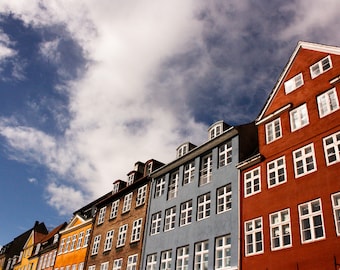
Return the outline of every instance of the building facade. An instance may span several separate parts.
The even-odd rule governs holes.
[[[259,153],[238,166],[241,170],[241,203],[242,269],[300,269],[339,269],[340,261],[340,183],[339,179],[340,165],[340,112],[339,107],[340,77],[340,48],[304,42],[299,42],[256,122],[258,129]]]
[[[150,185],[150,173],[164,164],[154,160],[150,160],[145,163],[139,162],[136,163],[133,171],[129,172],[127,182],[119,180],[114,182],[112,194],[108,197],[96,204],[97,211],[93,224],[93,230],[88,253],[86,265],[86,269],[91,270],[119,270],[124,269],[131,270],[140,269],[140,261],[143,242],[143,237]]]
[[[153,180],[147,220],[147,225],[143,250],[142,269],[154,270],[185,269],[238,269],[239,263],[239,235],[238,231],[239,225],[238,193],[239,185],[236,164],[253,154],[257,147],[257,136],[256,129],[253,123],[236,127],[229,126],[221,121],[216,123],[209,128],[209,141],[198,147],[190,143],[185,143],[177,148],[177,159],[156,171],[152,175]]]

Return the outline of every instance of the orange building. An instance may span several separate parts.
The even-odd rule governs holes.
[[[242,238],[241,261],[242,269],[293,270],[328,269],[340,269],[340,183],[339,179],[340,165],[340,109],[339,105],[340,81],[340,48],[304,42],[299,42],[256,121],[258,127],[259,153],[238,166],[241,170],[241,234]]]

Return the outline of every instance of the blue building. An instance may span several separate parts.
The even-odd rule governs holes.
[[[211,126],[208,131],[208,141],[198,147],[190,143],[184,143],[177,148],[177,158],[171,163],[165,165],[151,174],[152,182],[144,241],[142,260],[142,269],[158,269],[165,270],[175,269],[179,270],[190,269],[238,269],[239,263],[239,216],[239,178],[236,166],[239,162],[246,159],[257,151],[257,132],[253,123],[232,127],[220,121]]]

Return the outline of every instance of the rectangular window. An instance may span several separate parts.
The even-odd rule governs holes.
[[[98,223],[98,225],[103,223],[105,218],[106,209],[106,205],[105,207],[102,207],[99,212],[98,219],[97,225]]]
[[[92,248],[91,255],[94,255],[98,253],[100,243],[101,237],[101,235],[96,235],[98,236],[95,236]]]
[[[105,263],[101,263],[100,268],[100,270],[108,270],[109,264],[109,262],[103,262]]]
[[[219,269],[221,270],[226,269],[231,266],[231,239],[230,235],[227,235],[216,238],[215,245],[215,269]]]
[[[200,173],[199,186],[201,186],[211,182],[212,168],[212,154],[208,154],[208,155],[203,157],[201,161],[201,168]]]
[[[169,182],[168,199],[169,200],[177,197],[178,189],[179,172],[178,171],[173,173],[170,176]]]
[[[127,185],[129,186],[129,185],[133,184],[135,176],[135,173],[130,173],[132,174],[128,175]]]
[[[312,172],[316,171],[316,165],[314,151],[314,147],[313,143],[294,151],[293,150],[294,169],[295,173],[295,177],[297,178]]]
[[[227,165],[231,163],[232,161],[232,141],[229,141],[223,144],[224,145],[219,146],[218,154],[219,162],[219,167],[222,167]]]
[[[64,249],[64,253],[67,253],[69,250],[69,248],[71,240],[71,236],[68,236],[66,240],[65,248]]]
[[[278,118],[270,122],[265,125],[266,135],[266,143],[268,144],[282,137],[281,121],[280,118]]]
[[[112,219],[116,217],[117,217],[119,204],[119,200],[115,200],[117,201],[112,202],[110,215],[110,219]]]
[[[229,185],[226,185],[217,189],[217,204],[216,211],[217,209],[217,214],[220,214],[229,210],[232,206],[232,193],[231,184],[227,184]]]
[[[91,233],[91,229],[87,229],[86,232],[84,240],[84,244],[83,247],[87,247],[88,245],[89,238]]]
[[[72,240],[71,244],[70,251],[73,251],[76,245],[77,239],[77,235],[76,234],[72,236]]]
[[[325,154],[326,162],[328,166],[340,162],[340,131],[338,132],[333,134],[323,139],[324,152]]]
[[[151,229],[150,234],[153,235],[158,234],[160,233],[161,223],[161,212],[156,212],[158,213],[153,214],[151,218]]]
[[[176,214],[176,206],[170,208],[165,211],[164,232],[169,231],[175,228]]]
[[[291,247],[292,244],[291,239],[291,234],[290,213],[290,209],[286,209],[281,211],[271,214],[269,218],[270,220],[270,225],[271,245],[271,249],[274,250],[280,249],[282,248]]]
[[[117,244],[117,248],[120,247],[124,246],[126,241],[126,237],[128,226],[129,225],[125,224],[121,226],[120,226],[118,235]]]
[[[188,270],[189,268],[189,246],[185,246],[177,249],[176,269],[177,270]]]
[[[157,268],[156,269],[157,263],[157,254],[155,253],[153,254],[151,254],[147,256],[147,259],[146,270],[156,270]]]
[[[210,193],[206,193],[198,197],[197,206],[197,219],[198,221],[210,217],[211,200]]]
[[[123,259],[121,258],[117,259],[116,258],[113,262],[113,266],[112,270],[122,270],[122,265]]]
[[[131,191],[129,194],[125,195],[123,205],[122,213],[126,213],[126,212],[130,211],[131,207],[132,196],[133,194]]]
[[[160,266],[160,270],[171,270],[172,255],[172,251],[170,250],[165,251],[161,252],[161,259]]]
[[[194,181],[195,171],[195,161],[192,161],[188,163],[184,166],[184,174],[183,181],[183,185],[190,183]]]
[[[310,65],[310,70],[311,78],[313,79],[325,72],[331,69],[332,68],[332,64],[330,56],[327,56],[311,66]]]
[[[189,200],[189,201],[182,203],[180,207],[181,211],[180,216],[180,226],[184,226],[190,224],[192,221],[192,200]]]
[[[145,203],[146,195],[147,185],[145,185],[139,188],[138,189],[136,203],[136,207],[139,206],[143,205]]]
[[[300,227],[301,239],[302,243],[306,243],[325,238],[325,237],[322,212],[321,201],[320,199],[316,199],[316,200],[299,205],[299,211]]]
[[[133,254],[135,255],[130,255],[128,258],[127,264],[127,268],[125,269],[130,270],[137,270],[137,264],[138,254]]]
[[[296,108],[290,112],[290,117],[291,131],[293,132],[304,127],[305,126],[309,124],[309,118],[306,104],[304,104]]]
[[[77,244],[76,249],[80,249],[81,245],[82,245],[82,241],[84,236],[84,232],[80,232],[78,236],[78,240]]]
[[[61,254],[63,251],[65,240],[66,239],[61,239],[61,242],[60,242],[58,254]]]
[[[82,262],[78,264],[78,270],[83,270],[84,268],[84,262]]]
[[[159,197],[163,195],[165,190],[165,178],[163,177],[156,179],[155,193],[155,197]]]
[[[96,266],[94,265],[92,265],[88,267],[88,270],[95,270]],[[67,270],[67,269],[66,268],[66,270]]]
[[[339,103],[336,88],[333,88],[322,94],[317,97],[318,109],[320,117],[321,118],[326,116],[330,114],[339,109]]]
[[[208,241],[204,241],[195,244],[195,251],[194,266],[194,270],[208,269],[209,251],[209,243]]]
[[[247,197],[255,194],[261,192],[261,180],[260,167],[258,167],[248,172],[246,172],[244,176],[245,180],[244,189],[245,187],[244,193],[245,191],[245,197]]]
[[[299,73],[299,74],[290,79],[284,83],[285,93],[288,94],[293,91],[295,90],[304,84],[303,77],[302,73]]]
[[[263,251],[263,232],[262,221],[262,217],[245,222],[245,246],[246,256],[262,253]]]
[[[336,228],[336,232],[339,237],[340,235],[340,192],[336,193],[331,196],[332,200],[333,209],[334,215],[335,224]]]
[[[112,246],[113,238],[114,234],[114,230],[111,230],[107,232],[104,246],[104,252],[110,250],[111,250]]]
[[[141,232],[142,222],[142,218],[138,219],[133,222],[132,232],[131,235],[131,242],[135,242],[140,240]]]
[[[267,175],[268,187],[270,188],[278,185],[283,183],[287,181],[286,176],[286,171],[285,158],[284,156],[277,159],[267,163]]]

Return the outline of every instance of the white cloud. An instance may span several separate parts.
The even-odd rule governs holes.
[[[9,37],[1,30],[0,31],[0,61],[1,61],[7,58],[10,58],[16,55],[16,51],[9,46],[13,44]]]
[[[38,182],[38,180],[36,178],[32,177],[33,178],[29,178],[28,181],[30,183],[34,184]]]
[[[54,136],[32,127],[21,126],[9,119],[0,119],[0,133],[14,150],[21,153],[15,157],[24,161],[32,160],[45,166],[52,172],[64,179],[62,183],[53,178],[47,188],[48,202],[62,213],[69,213],[77,209],[87,200],[102,195],[110,189],[113,181],[118,178],[125,180],[126,173],[132,169],[134,162],[155,158],[165,163],[175,158],[175,148],[186,140],[199,144],[207,138],[206,125],[197,121],[192,112],[217,110],[216,115],[233,115],[239,119],[244,119],[244,108],[248,109],[259,93],[248,87],[261,87],[272,74],[263,73],[252,79],[253,74],[265,58],[269,61],[277,58],[279,51],[270,52],[264,41],[282,41],[281,32],[287,40],[297,33],[292,26],[282,32],[282,26],[275,26],[271,12],[248,1],[227,2],[223,1],[210,2],[191,0],[156,1],[152,0],[132,1],[103,0],[100,4],[92,0],[54,0],[41,2],[37,1],[10,1],[0,4],[0,11],[9,11],[34,27],[66,26],[69,35],[76,40],[88,60],[85,73],[63,87],[69,98],[68,111],[72,119],[63,119],[64,115],[59,114],[59,123],[69,123],[63,135]],[[311,32],[316,24],[307,13],[315,14],[315,8],[300,1],[298,5],[304,13],[297,12],[292,15],[299,28]],[[59,38],[41,44],[40,53],[55,64],[60,61]],[[219,83],[225,87],[217,90],[222,93],[219,106],[213,107],[209,100],[215,97],[208,91],[210,86]],[[244,107],[238,109],[231,104],[238,98],[244,100]],[[170,65],[173,55],[184,62],[180,65]],[[332,22],[338,15],[331,11],[332,18],[323,22]],[[289,12],[292,8],[287,6],[276,12]],[[199,89],[201,81],[207,86],[205,91]],[[267,85],[268,91],[274,85]],[[302,18],[301,24],[298,19],[301,14]],[[192,64],[187,60],[189,54]],[[329,1],[333,6],[336,1]],[[285,60],[290,56],[285,54]]]

